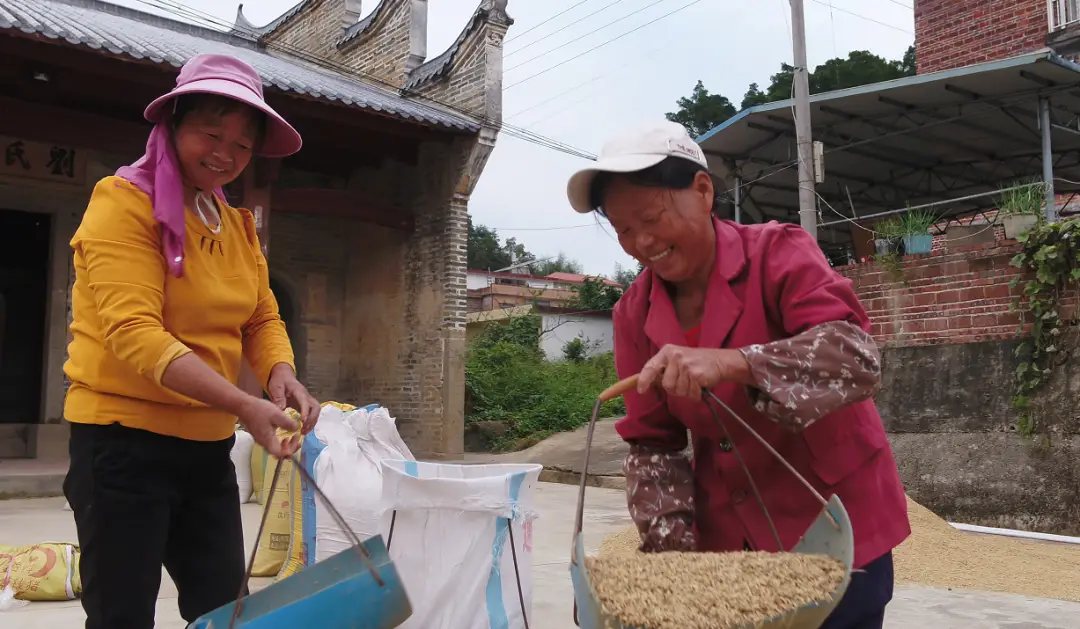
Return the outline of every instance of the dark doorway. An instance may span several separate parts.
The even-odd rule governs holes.
[[[271,277],[269,283],[279,307],[279,313],[286,326],[295,357],[297,377],[302,380],[305,376],[305,357],[302,351],[303,345],[300,341],[301,330],[299,326],[298,315],[295,302],[290,291],[273,277]]]
[[[51,215],[0,209],[0,424],[35,424],[40,422],[45,343]]]

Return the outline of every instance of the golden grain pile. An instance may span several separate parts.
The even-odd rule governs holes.
[[[947,588],[958,588],[1080,601],[1080,546],[1076,545],[971,533],[954,529],[944,520],[909,498],[908,508],[912,529],[912,536],[893,552],[897,582]]]
[[[637,552],[640,544],[640,539],[639,534],[636,528],[632,526],[608,537],[603,541],[599,549],[598,556],[605,557],[615,554],[619,555],[632,554]]]
[[[1076,545],[971,533],[954,529],[946,521],[908,497],[908,510],[913,534],[894,553],[896,582],[918,584],[936,587],[998,592],[1075,601],[1080,601],[1080,546]],[[635,553],[639,544],[636,528],[630,527],[604,540],[599,552],[600,556]]]
[[[812,602],[827,599],[844,578],[845,568],[840,562],[828,556],[786,553],[744,552],[722,553],[638,553],[632,547],[629,552],[621,551],[586,559],[586,566],[603,609],[620,620],[624,625],[652,629],[724,629],[773,617]]]

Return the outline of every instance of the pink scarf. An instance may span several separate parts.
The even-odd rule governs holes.
[[[145,154],[134,163],[116,170],[116,175],[132,183],[150,197],[153,210],[153,216],[162,227],[163,250],[169,270],[176,277],[183,277],[183,255],[185,232],[185,213],[184,190],[180,169],[173,145],[170,123],[166,121],[155,125],[148,139]],[[220,200],[224,201],[224,192],[220,188],[213,191]]]

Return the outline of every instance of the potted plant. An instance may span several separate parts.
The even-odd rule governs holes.
[[[932,212],[925,210],[910,210],[899,219],[899,230],[902,235],[905,251],[907,255],[929,253],[932,248],[933,237],[929,231],[932,226],[937,223],[937,218]]]
[[[1018,182],[1008,188],[1002,189],[998,202],[998,211],[1005,233],[1006,238],[1013,239],[1037,225],[1040,218],[1045,200],[1045,185],[1039,180],[1029,180],[1025,182]]]
[[[873,227],[875,238],[875,248],[878,256],[888,256],[898,252],[898,246],[901,240],[900,221],[897,217],[891,217],[876,223]]]

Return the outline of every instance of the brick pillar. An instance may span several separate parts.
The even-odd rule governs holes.
[[[440,453],[447,458],[456,459],[464,455],[465,403],[465,358],[466,348],[465,335],[467,304],[466,262],[467,246],[468,197],[460,188],[454,195],[447,214],[443,235],[445,267],[442,279],[443,311],[441,336],[443,341],[442,434]]]

